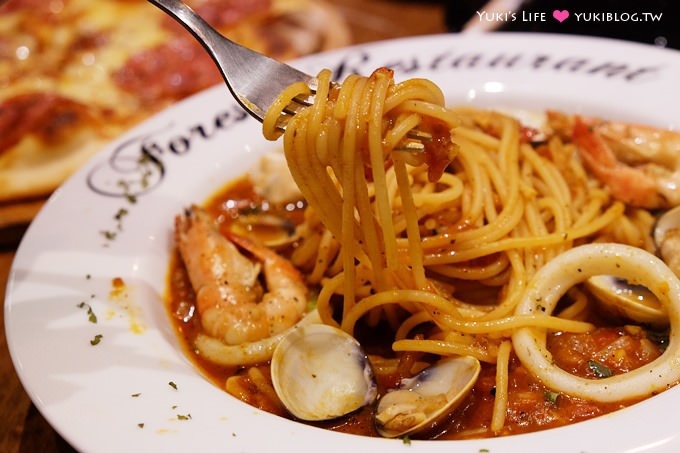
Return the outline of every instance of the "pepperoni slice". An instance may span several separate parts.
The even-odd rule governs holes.
[[[172,30],[176,38],[153,48],[141,51],[129,58],[125,65],[111,76],[119,87],[137,96],[141,101],[154,108],[158,108],[220,82],[222,77],[208,54],[190,34],[168,16],[164,25]],[[224,30],[253,15],[267,12],[271,6],[271,0],[206,0],[189,2],[196,12],[215,28]]]
[[[85,104],[54,94],[40,92],[24,94],[9,98],[0,103],[0,153],[19,143],[21,139],[30,134],[36,136],[45,143],[58,143],[64,141],[69,132],[82,125],[100,125],[100,115]]]
[[[158,109],[164,103],[175,101],[215,84],[221,80],[219,72],[206,51],[197,43],[189,40],[193,38],[176,38],[171,41],[148,50],[140,52],[131,57],[121,69],[113,73],[113,78],[117,85],[127,91],[136,95],[143,102]]]

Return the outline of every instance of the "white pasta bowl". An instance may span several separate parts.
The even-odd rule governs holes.
[[[680,402],[680,388],[675,388],[625,409],[586,422],[530,434],[489,439],[458,441],[404,441],[362,437],[330,432],[268,414],[241,403],[203,377],[188,358],[174,332],[163,304],[169,259],[172,251],[172,218],[188,204],[203,201],[230,180],[244,173],[264,153],[281,145],[263,140],[259,125],[239,109],[224,86],[217,86],[162,112],[109,145],[55,192],[28,230],[17,253],[9,279],[5,307],[6,332],[11,355],[21,381],[40,412],[68,442],[80,451],[238,451],[345,452],[350,451],[413,452],[519,452],[680,451],[680,435],[673,415]],[[341,79],[351,71],[367,74],[381,65],[395,68],[396,78],[427,77],[443,88],[449,105],[463,104],[539,111],[548,108],[680,129],[680,53],[641,45],[600,39],[516,34],[466,36],[446,35],[391,41],[344,49],[299,60],[294,65],[312,74],[327,66]],[[98,320],[91,323],[88,307]]]

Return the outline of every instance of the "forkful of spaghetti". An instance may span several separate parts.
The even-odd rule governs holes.
[[[331,70],[324,69],[315,77],[232,42],[220,34],[179,0],[149,0],[178,21],[198,39],[216,62],[232,94],[244,109],[263,124],[263,136],[270,141],[283,137],[283,148],[289,170],[304,199],[317,214],[321,222],[343,245],[343,314],[351,310],[357,299],[356,281],[363,269],[370,269],[368,278],[379,292],[394,289],[417,289],[437,292],[426,275],[419,220],[422,201],[414,196],[410,187],[414,168],[426,169],[428,181],[439,182],[459,151],[452,134],[460,122],[456,113],[445,107],[445,98],[440,88],[428,79],[416,78],[396,83],[392,69],[378,68],[369,77],[353,74],[340,83],[333,82]],[[398,236],[406,240],[410,251],[406,262],[398,244]],[[321,317],[324,323],[334,323],[327,313]],[[393,205],[395,194],[400,206]]]
[[[348,95],[342,96],[342,85],[330,82],[326,71],[318,76],[312,76],[283,63],[235,43],[222,35],[180,0],[148,0],[153,4],[168,14],[181,24],[200,42],[216,63],[231,93],[240,105],[252,116],[264,124],[264,136],[270,140],[275,140],[282,135],[291,119],[301,111],[312,105],[317,96],[330,96],[334,104],[339,106],[337,116],[339,121],[345,121],[342,107],[351,101]],[[390,116],[394,123],[385,137],[385,148],[406,152],[416,159],[425,159],[432,164],[432,177],[436,179],[452,158],[448,124],[453,120],[444,107],[444,97],[439,88],[429,81],[415,80],[400,90],[391,90],[400,93],[385,106],[390,110],[394,109],[394,114]],[[370,77],[392,80],[392,71],[381,67]],[[402,101],[407,98],[413,102],[405,119]],[[365,111],[363,115],[381,115],[386,112]],[[420,121],[423,112],[432,119],[426,122]],[[342,84],[354,84],[353,76]],[[385,95],[386,91],[375,95]]]

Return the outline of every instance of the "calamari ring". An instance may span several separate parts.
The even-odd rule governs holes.
[[[670,323],[670,335],[668,347],[662,355],[650,363],[624,374],[596,380],[577,377],[556,366],[552,361],[550,352],[546,348],[545,330],[528,327],[518,329],[512,336],[514,348],[523,365],[545,385],[552,389],[575,397],[602,402],[611,402],[651,396],[668,388],[680,380],[680,280],[660,259],[642,249],[620,244],[599,243],[576,247],[556,257],[537,272],[529,284],[516,310],[515,314],[551,314],[561,296],[574,285],[596,275],[612,275],[627,279],[632,283],[644,285],[655,294],[667,310]]]

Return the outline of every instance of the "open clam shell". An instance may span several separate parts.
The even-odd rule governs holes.
[[[340,329],[325,324],[313,324],[298,328],[286,336],[275,349],[271,362],[271,372],[274,389],[282,402],[292,415],[302,420],[313,421],[333,419],[350,413],[374,401],[377,394],[377,385],[367,356],[356,339]]]
[[[375,419],[378,432],[384,437],[394,438],[428,430],[439,421],[449,416],[454,409],[462,402],[472,389],[478,378],[481,368],[480,362],[476,358],[467,356],[451,358],[446,358],[425,369],[412,378],[403,379],[398,389],[390,391],[381,398],[377,407]]]
[[[625,280],[612,276],[602,275],[589,278],[585,283],[586,287],[597,300],[604,312],[618,319],[627,319],[657,328],[666,328],[669,323],[667,313],[656,296],[643,286],[631,284]],[[671,209],[660,215],[655,223],[653,230],[653,240],[658,254],[666,264],[675,274],[680,276],[680,206]]]
[[[234,233],[244,236],[255,236],[264,245],[271,248],[278,249],[288,246],[299,239],[299,235],[294,224],[273,214],[261,214],[249,215],[243,214],[232,224],[231,228]]]
[[[667,211],[659,216],[654,226],[653,237],[658,254],[674,273],[680,276],[680,205]]]
[[[669,320],[666,311],[656,296],[644,286],[632,285],[623,279],[607,275],[599,275],[586,280],[585,285],[597,300],[604,311],[615,318],[631,320],[654,327],[663,328],[668,326]]]

